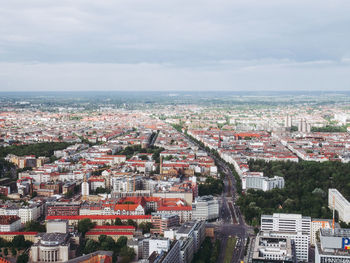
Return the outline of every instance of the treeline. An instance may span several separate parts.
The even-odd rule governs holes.
[[[127,243],[127,238],[124,236],[119,237],[116,242],[112,237],[108,237],[105,235],[100,235],[97,241],[89,239],[81,243],[80,250],[83,254],[88,254],[93,252],[99,250],[113,251],[113,262],[117,262],[118,256],[121,257],[121,261],[126,263],[132,261],[135,255],[133,248],[128,248]],[[148,222],[146,223],[141,223],[138,227],[136,222],[130,219],[125,224],[119,219],[121,218],[116,218],[114,225],[130,225],[140,229],[144,233],[149,233],[150,229],[152,228],[152,224]],[[84,238],[86,233],[92,229],[96,224],[88,218],[78,221],[78,230]]]
[[[3,159],[0,159],[0,177],[12,177],[15,173],[15,165]]]
[[[255,161],[249,161],[249,166],[251,171],[263,171],[265,176],[271,177],[276,175],[284,177],[285,181],[285,188],[281,189],[275,189],[265,192],[262,191],[248,190],[246,194],[240,197],[237,202],[248,223],[255,225],[259,224],[261,214],[271,214],[275,212],[288,213],[298,213],[315,218],[331,218],[332,214],[328,207],[328,188],[337,188],[348,200],[350,197],[350,164],[335,162],[322,162],[324,163],[306,161],[294,162],[267,162],[260,160]]]
[[[204,183],[199,184],[198,186],[198,190],[199,196],[208,195],[218,195],[222,193],[224,185],[223,180],[219,179],[216,179],[212,177],[207,177]]]
[[[14,237],[12,241],[7,241],[4,239],[0,237],[0,257],[4,257],[3,256],[7,257],[9,255],[9,251],[13,255],[11,256],[16,257],[20,251],[25,251],[32,246],[33,242],[26,240],[25,239],[23,235],[18,235]],[[28,254],[24,253],[21,253],[17,258],[16,263],[24,263],[28,262],[29,258]]]
[[[44,143],[29,144],[23,145],[13,145],[6,147],[0,147],[0,158],[4,158],[5,157],[9,154],[13,154],[19,156],[31,155],[35,155],[37,157],[42,156],[51,157],[54,153],[54,151],[58,150],[62,150],[66,148],[71,145],[71,143],[63,142],[46,142]]]
[[[85,244],[83,244],[82,253],[87,254],[100,250],[109,251],[113,251],[113,259],[112,257],[113,262],[117,262],[118,256],[121,257],[121,262],[125,263],[133,261],[134,256],[135,258],[135,253],[133,249],[128,247],[127,244],[127,238],[124,236],[119,237],[117,241],[115,241],[112,237],[104,235],[100,235],[97,241],[90,239],[86,240]]]
[[[131,158],[134,155],[140,153],[151,153],[153,154],[152,157],[157,163],[159,163],[159,159],[160,153],[161,152],[165,149],[154,146],[150,147],[146,149],[144,149],[140,146],[142,145],[134,145],[132,146],[128,146],[125,148],[117,152],[117,154],[122,155],[126,155],[127,159]]]
[[[347,132],[347,126],[335,126],[327,125],[323,127],[312,127],[311,130],[313,132]]]
[[[28,232],[32,232],[30,231],[37,232],[46,232],[46,225],[41,224],[39,221],[32,221],[34,220],[26,222],[25,226],[24,227],[23,231]]]
[[[219,255],[220,251],[220,241],[216,240],[214,244],[212,242],[210,238],[206,237],[203,242],[200,248],[194,256],[192,262],[193,263],[216,263],[218,260]]]

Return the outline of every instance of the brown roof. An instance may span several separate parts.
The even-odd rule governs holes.
[[[0,224],[3,225],[7,225],[11,224],[16,221],[21,220],[19,219],[21,218],[16,215],[0,215]]]

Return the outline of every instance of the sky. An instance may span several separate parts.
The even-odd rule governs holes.
[[[350,90],[350,0],[172,0],[62,0],[58,1],[42,0],[12,0],[0,2],[0,91],[47,91],[120,90],[124,91],[151,90],[167,91],[180,90],[190,91],[211,90],[239,91],[250,90],[296,91],[300,90],[333,91]]]

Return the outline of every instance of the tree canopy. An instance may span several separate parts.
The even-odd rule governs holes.
[[[35,155],[36,157],[43,156],[49,157],[53,155],[55,150],[61,150],[67,148],[72,143],[62,142],[43,142],[45,143],[40,143],[21,145],[13,145],[6,147],[0,147],[0,158],[4,158],[5,157],[9,154],[13,154],[18,156],[31,155]]]
[[[224,187],[223,181],[220,179],[216,179],[212,177],[207,177],[205,183],[199,184],[198,188],[199,196],[221,194],[223,190],[223,185]]]
[[[84,237],[86,233],[87,232],[92,228],[95,226],[95,222],[94,224],[90,219],[91,218],[84,218],[86,219],[79,220],[78,225],[78,230]]]
[[[298,213],[315,218],[329,218],[332,216],[328,206],[328,202],[327,197],[329,188],[335,188],[343,194],[346,199],[350,198],[350,164],[335,162],[323,162],[323,163],[307,161],[293,162],[266,162],[258,160],[256,161],[249,161],[249,166],[251,171],[263,171],[265,176],[271,177],[276,175],[284,177],[285,181],[285,188],[281,189],[275,189],[266,192],[254,190],[248,190],[246,194],[241,196],[237,202],[247,221],[255,225],[259,224],[260,214],[271,214],[275,212],[288,213]]]

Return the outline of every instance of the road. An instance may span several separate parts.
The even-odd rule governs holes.
[[[207,152],[209,156],[213,158],[215,161],[219,171],[220,171],[225,175],[224,184],[224,190],[221,196],[221,208],[219,222],[212,225],[215,227],[217,235],[221,242],[221,246],[220,255],[218,261],[220,263],[224,262],[224,258],[227,241],[230,236],[237,236],[237,242],[236,247],[234,251],[232,251],[232,258],[231,263],[237,263],[243,260],[246,241],[250,227],[245,224],[244,220],[240,211],[239,207],[235,205],[236,201],[236,182],[231,170],[223,161],[215,156],[209,152]],[[207,151],[194,141],[191,137],[187,136],[188,139],[202,150]]]

